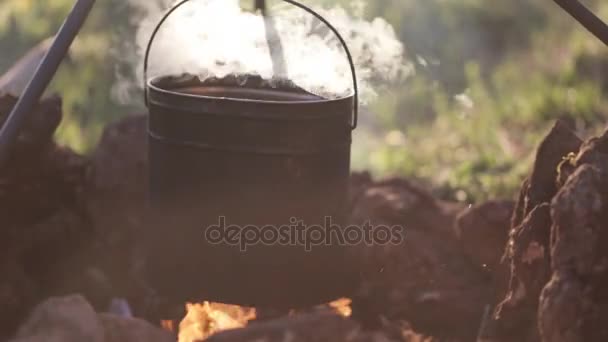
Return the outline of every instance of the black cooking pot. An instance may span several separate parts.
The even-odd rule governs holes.
[[[149,282],[162,294],[178,301],[206,300],[252,306],[275,307],[298,307],[320,303],[351,294],[357,275],[354,264],[345,259],[346,246],[338,242],[336,229],[347,222],[351,134],[357,123],[357,90],[355,70],[350,52],[337,30],[318,14],[297,2],[286,0],[316,16],[332,30],[343,44],[353,72],[354,93],[335,99],[326,99],[303,90],[287,81],[271,86],[259,77],[231,77],[201,81],[196,77],[168,76],[146,79],[146,100],[149,110],[150,195],[154,219],[145,238],[149,262],[146,270]],[[334,234],[332,239],[307,250],[305,243],[294,241],[294,224],[300,221],[307,226],[323,225],[322,233],[316,226],[315,239],[320,234]],[[220,241],[219,232],[232,224],[234,228],[250,230],[248,240],[258,240],[244,247],[234,241]],[[146,71],[150,47],[159,28],[171,13],[189,0],[185,0],[172,8],[158,25],[152,36],[146,55]],[[281,237],[273,235],[273,229],[282,233]],[[290,242],[276,240],[288,236]]]

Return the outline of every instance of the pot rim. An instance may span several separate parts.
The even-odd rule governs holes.
[[[154,92],[170,96],[179,96],[193,99],[216,100],[220,99],[226,101],[238,103],[276,104],[278,105],[293,104],[307,105],[336,103],[355,98],[355,94],[352,90],[346,95],[331,99],[324,98],[314,94],[302,90],[302,94],[309,94],[317,99],[303,100],[273,100],[251,99],[232,97],[203,95],[180,92],[163,88],[158,85],[161,81],[168,79],[175,76],[169,75],[163,76],[156,76],[149,79],[146,86],[153,92],[149,92],[149,97]],[[204,87],[206,82],[201,82],[200,86]],[[278,89],[276,91],[290,92],[290,91]],[[213,85],[220,88],[223,85]],[[242,88],[254,89],[251,87],[244,87]],[[231,87],[225,85],[223,87]]]

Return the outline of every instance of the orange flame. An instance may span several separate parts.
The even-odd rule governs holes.
[[[339,314],[344,317],[350,317],[352,314],[351,303],[352,305],[352,300],[348,298],[342,298],[328,304],[332,309],[333,309]]]
[[[245,327],[248,322],[256,317],[256,313],[255,309],[231,305],[205,302],[201,304],[186,304],[187,313],[183,320],[179,323],[179,329],[178,342],[190,342],[201,341],[216,333],[221,331]]]
[[[201,304],[186,304],[187,313],[183,320],[179,323],[179,329],[178,342],[198,342],[203,341],[214,334],[226,330],[242,328],[247,326],[248,322],[256,318],[256,310],[252,308],[216,303],[205,302]],[[328,307],[345,317],[350,317],[352,313],[350,305],[352,301],[347,298],[343,298],[322,306]],[[174,331],[173,327],[165,327]]]

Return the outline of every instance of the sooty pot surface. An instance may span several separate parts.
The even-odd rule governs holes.
[[[148,278],[158,291],[177,300],[206,300],[252,306],[289,308],[311,305],[350,295],[355,282],[356,270],[345,258],[346,246],[340,245],[334,237],[306,251],[306,233],[294,233],[294,223],[301,220],[306,225],[324,225],[328,216],[336,228],[346,223],[353,101],[352,95],[332,100],[310,94],[286,82],[270,85],[257,77],[213,79],[202,82],[192,77],[162,77],[149,81],[149,109],[150,196],[154,215],[146,241],[150,261],[147,268]],[[227,239],[227,227],[240,234],[236,241],[233,234]],[[267,225],[264,238],[258,234]],[[325,230],[326,238],[334,235]],[[215,224],[212,236],[208,234]]]

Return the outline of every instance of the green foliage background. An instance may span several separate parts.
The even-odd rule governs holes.
[[[535,146],[557,118],[573,122],[581,136],[596,133],[604,127],[608,116],[608,54],[606,48],[565,14],[550,0],[368,0],[365,15],[370,18],[381,16],[389,20],[406,46],[407,55],[416,65],[416,74],[400,84],[391,85],[369,108],[374,118],[363,118],[364,124],[355,137],[354,166],[358,169],[368,169],[380,176],[395,174],[416,178],[431,185],[435,192],[444,198],[473,202],[493,197],[512,197],[533,159]],[[59,141],[85,153],[93,148],[105,124],[119,117],[144,108],[119,105],[110,95],[118,70],[125,67],[116,58],[133,39],[133,12],[126,0],[99,1],[73,49],[71,59],[64,64],[52,85],[52,90],[61,94],[64,100],[64,120],[57,135]],[[5,70],[28,49],[55,32],[73,4],[74,0],[0,0],[0,72]],[[584,2],[608,20],[608,2],[598,0]],[[338,3],[348,5],[350,1],[318,0],[304,2],[330,5]]]

